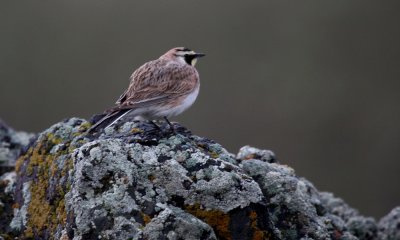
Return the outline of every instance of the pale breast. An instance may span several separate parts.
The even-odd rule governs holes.
[[[173,107],[168,109],[164,109],[160,110],[159,114],[162,116],[172,117],[176,116],[180,114],[191,106],[192,106],[198,96],[200,87],[198,85],[195,90],[185,97],[181,103]]]

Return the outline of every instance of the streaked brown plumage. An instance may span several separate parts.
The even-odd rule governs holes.
[[[175,116],[181,113],[192,105],[196,98],[199,90],[200,84],[199,75],[194,66],[197,58],[204,56],[204,54],[198,53],[182,47],[178,47],[170,50],[157,59],[146,63],[133,72],[130,78],[130,84],[128,88],[120,97],[116,102],[116,106],[105,111],[106,115],[87,131],[91,132],[101,127],[105,127],[113,124],[121,118],[136,117],[141,117],[151,120],[165,117],[167,118]]]

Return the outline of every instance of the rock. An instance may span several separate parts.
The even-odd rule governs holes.
[[[400,207],[396,207],[386,216],[381,219],[378,226],[379,230],[378,239],[383,240],[387,240],[400,239]]]
[[[332,193],[321,192],[320,194],[322,203],[326,206],[328,213],[332,215],[341,219],[340,225],[351,233],[355,236],[360,239],[375,239],[377,235],[377,230],[378,230],[376,221],[373,218],[360,215],[358,211],[352,208],[341,199],[339,198],[335,198]]]
[[[256,159],[271,163],[277,162],[276,159],[275,155],[272,151],[268,150],[262,150],[249,146],[243,146],[239,151],[239,152],[236,157],[239,160],[243,161],[245,160]]]
[[[9,224],[13,216],[13,207],[14,201],[13,197],[16,179],[16,175],[14,171],[15,163],[18,158],[26,149],[29,145],[34,140],[35,136],[34,134],[17,131],[14,130],[7,125],[0,119],[0,240],[2,237],[2,233],[9,232],[11,231]]]
[[[212,228],[210,226],[199,219],[188,213],[179,208],[169,206],[163,210],[147,224],[143,231],[143,235],[144,239],[165,239],[163,238],[172,239],[201,239],[208,240],[217,239]],[[170,231],[171,228],[174,231]]]
[[[24,150],[36,136],[33,134],[14,130],[7,125],[0,119],[0,175],[8,171],[12,171],[15,165],[15,162]]]
[[[13,209],[12,207],[14,202],[13,195],[15,188],[16,176],[15,172],[4,173],[0,178],[0,238],[2,235],[1,233],[11,232],[11,229],[9,225],[13,217]]]
[[[378,225],[374,219],[362,216],[343,201],[329,193],[319,192],[309,181],[296,175],[290,167],[278,164],[273,153],[267,150],[261,150],[247,146],[241,149],[237,156],[228,152],[220,145],[211,140],[193,135],[180,125],[174,124],[175,132],[171,131],[168,125],[159,123],[162,133],[149,123],[137,121],[117,124],[91,136],[85,133],[91,124],[82,119],[73,118],[57,124],[44,131],[16,163],[16,175],[6,175],[0,180],[7,183],[0,186],[0,201],[7,201],[7,216],[0,226],[5,238],[65,239],[280,239],[379,239],[378,236],[394,236],[394,226],[390,225],[397,213],[390,215]]]

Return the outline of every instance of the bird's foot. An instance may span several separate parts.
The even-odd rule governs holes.
[[[164,116],[165,121],[166,121],[170,128],[170,132],[174,133],[175,135],[176,133],[176,131],[174,125],[170,122],[166,116]]]
[[[149,121],[155,128],[155,129],[161,132],[164,131],[159,127],[161,126],[159,126],[151,120]]]

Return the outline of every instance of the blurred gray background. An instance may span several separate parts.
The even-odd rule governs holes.
[[[0,117],[16,129],[38,132],[63,119],[74,116],[87,118],[111,106],[127,86],[130,73],[145,62],[156,58],[172,47],[183,46],[208,54],[197,65],[202,81],[200,96],[193,107],[175,120],[188,127],[196,134],[214,139],[233,153],[246,144],[274,151],[281,162],[293,167],[299,175],[311,180],[319,190],[331,191],[365,214],[379,218],[400,203],[400,25],[400,1],[242,1],[109,1],[99,0],[75,1],[1,1],[0,9]]]

